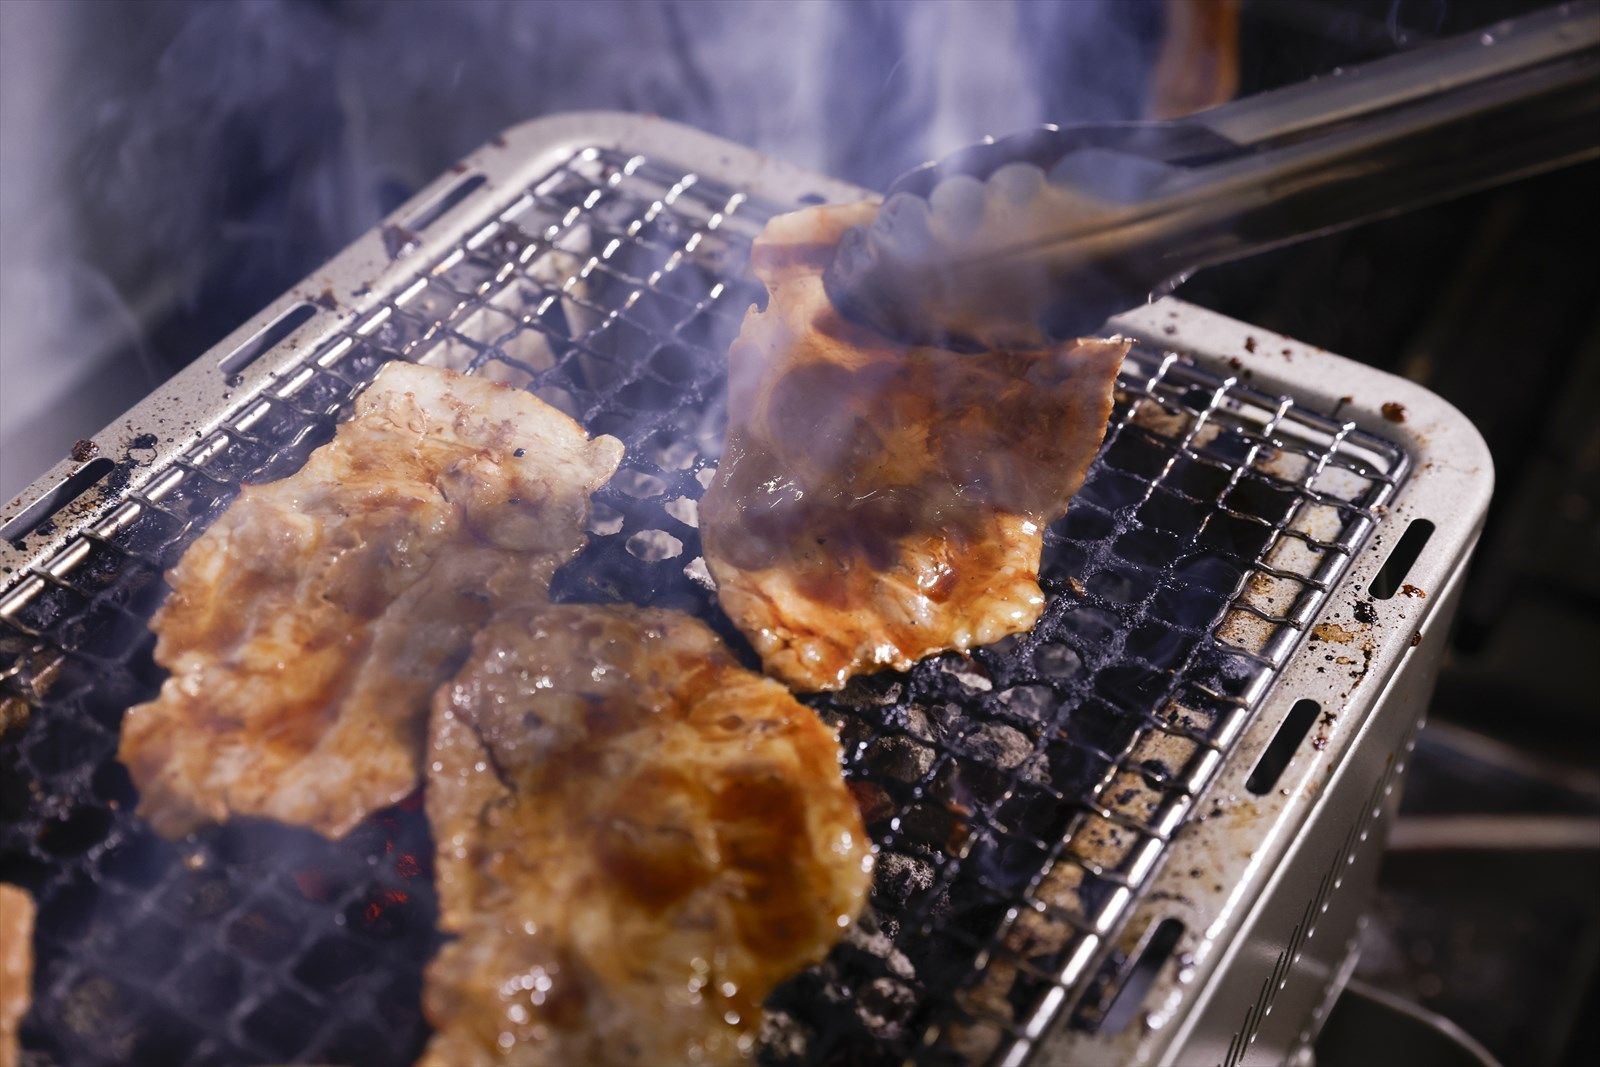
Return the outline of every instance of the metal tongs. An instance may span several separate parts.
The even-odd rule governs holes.
[[[1177,120],[1050,127],[980,144],[910,171],[895,182],[874,224],[847,232],[823,278],[831,300],[847,317],[908,340],[965,349],[1037,344],[1094,331],[1109,316],[1169,291],[1197,268],[1600,155],[1600,2],[1565,5]]]

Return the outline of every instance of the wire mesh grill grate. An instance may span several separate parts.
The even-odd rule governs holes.
[[[622,470],[597,496],[589,546],[558,578],[558,597],[657,604],[703,615],[748,658],[748,649],[717,609],[700,556],[695,510],[720,449],[725,349],[759,290],[742,273],[748,242],[779,206],[657,161],[589,149],[560,167],[348,331],[279,377],[168,469],[147,473],[127,459],[113,476],[130,483],[90,532],[0,600],[0,675],[8,715],[27,719],[0,738],[0,879],[24,884],[39,902],[37,987],[23,1042],[46,1062],[410,1062],[427,1036],[418,1003],[421,968],[436,945],[428,831],[415,796],[335,842],[269,823],[242,819],[173,845],[133,818],[134,790],[114,755],[121,712],[158,688],[147,620],[164,591],[159,576],[247,482],[286,476],[331,435],[339,411],[388,359],[452,366],[524,386],[628,447]],[[1125,368],[1106,446],[1068,516],[1048,532],[1042,576],[1050,606],[1034,630],[967,655],[944,655],[810,702],[842,731],[848,776],[881,852],[871,909],[826,962],[790,982],[772,998],[761,1053],[768,1062],[985,1060],[1026,1038],[1088,979],[1087,967],[1152,872],[1169,840],[1405,472],[1399,449],[1338,421],[1148,348],[1137,348]]]

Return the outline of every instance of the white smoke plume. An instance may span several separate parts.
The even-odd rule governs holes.
[[[912,165],[982,137],[1038,123],[1139,116],[1163,21],[1160,0],[923,0],[809,0],[739,3],[704,0],[547,0],[523,3],[362,0],[166,0],[128,4],[12,0],[0,5],[0,94],[6,105],[0,128],[0,224],[8,245],[0,366],[7,398],[0,412],[0,499],[8,497],[130,401],[311,270],[461,156],[510,124],[572,109],[627,109],[681,120],[829,174],[878,188]]]

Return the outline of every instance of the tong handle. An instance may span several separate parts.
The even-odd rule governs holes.
[[[972,348],[1070,336],[1171,287],[1199,267],[1600,155],[1600,2],[1565,5],[1177,120],[1046,128],[974,146],[901,177],[873,228],[847,237],[825,278],[830,296],[849,316],[909,338]],[[1029,186],[1016,164],[1037,166],[1046,180]],[[1019,208],[1023,188],[1034,190],[1032,202]]]
[[[1232,102],[1192,116],[1194,121],[1239,146],[1261,146],[1328,129],[1334,125],[1456,94],[1499,77],[1520,74],[1600,46],[1600,5],[1588,2],[1563,4],[1517,19],[1350,68],[1337,69],[1329,75]]]
[[[1238,157],[1201,168],[1200,184],[1213,187],[1220,210],[1240,209],[1225,233],[1203,226],[1172,250],[1168,260],[1192,268],[1600,156],[1600,3],[1560,7],[1333,75],[1225,105],[1194,117],[1196,124],[1239,147]],[[1244,189],[1254,182],[1265,190],[1258,204]]]

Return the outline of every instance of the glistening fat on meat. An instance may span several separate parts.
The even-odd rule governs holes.
[[[683,614],[627,606],[563,605],[506,612],[481,632],[464,667],[434,700],[425,801],[435,840],[441,927],[452,935],[427,971],[423,1005],[435,1030],[422,1064],[715,1064],[745,1061],[753,1050],[764,1000],[777,983],[824,957],[862,909],[870,880],[870,845],[841,772],[839,744],[829,727],[775,682],[742,668],[708,626]]]
[[[841,232],[871,221],[875,205],[811,208],[773,219],[753,249],[751,264],[770,292],[766,310],[751,309],[730,352],[728,437],[719,471],[700,508],[706,560],[723,607],[755,647],[770,672],[799,689],[837,689],[853,674],[889,667],[903,669],[931,653],[987,643],[1032,626],[1044,606],[1037,578],[1045,526],[1065,512],[1101,443],[1112,404],[1112,390],[1128,341],[1083,339],[1047,348],[996,350],[973,354],[903,344],[842,318],[829,303],[821,277]]]
[[[417,784],[429,697],[454,671],[478,627],[502,604],[543,599],[553,571],[582,545],[591,493],[615,471],[623,446],[609,436],[589,439],[579,424],[525,392],[434,368],[393,362],[356,402],[354,416],[293,475],[276,482],[249,486],[167,574],[173,593],[154,618],[157,662],[171,672],[156,699],[127,712],[119,753],[141,794],[140,812],[165,836],[178,836],[234,814],[266,816],[340,836],[371,811],[404,797]]]

